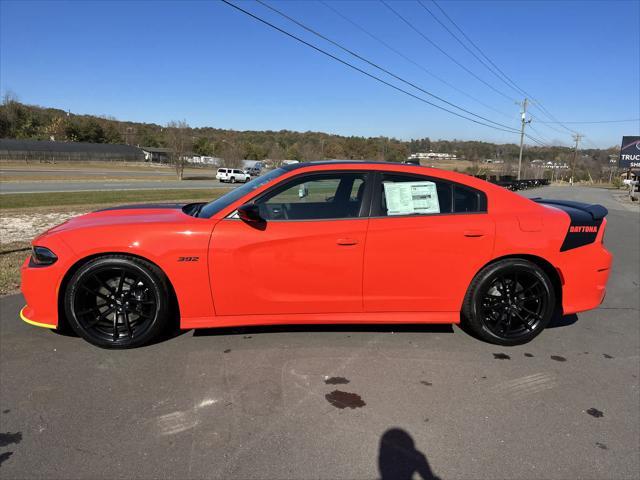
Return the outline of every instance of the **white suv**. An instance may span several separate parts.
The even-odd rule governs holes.
[[[219,168],[217,171],[216,178],[221,182],[228,182],[232,183],[241,182],[247,182],[251,179],[250,175],[246,173],[239,169],[223,168]]]

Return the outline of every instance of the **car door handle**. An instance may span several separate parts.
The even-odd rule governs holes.
[[[465,230],[464,232],[464,236],[469,237],[481,237],[485,235],[485,232],[480,230]]]
[[[342,238],[337,240],[337,244],[341,246],[350,246],[355,245],[359,242],[357,240],[348,238]]]

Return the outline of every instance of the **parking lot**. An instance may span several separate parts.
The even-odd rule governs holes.
[[[452,326],[347,326],[279,327],[191,331],[148,347],[125,351],[100,350],[77,338],[24,324],[17,315],[24,302],[19,294],[0,299],[0,478],[324,478],[328,479],[403,478],[476,478],[637,478],[639,470],[640,280],[640,216],[636,207],[619,202],[612,191],[579,187],[548,187],[526,191],[525,195],[603,203],[609,210],[605,243],[615,256],[606,299],[600,309],[559,319],[530,344],[515,348],[484,344]]]

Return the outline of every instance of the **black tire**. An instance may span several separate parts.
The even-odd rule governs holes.
[[[235,184],[236,182],[236,181],[235,177],[231,177],[230,182],[230,183]]]
[[[553,285],[545,272],[537,265],[527,260],[514,258],[498,261],[483,268],[474,278],[469,287],[463,304],[462,315],[463,327],[473,335],[487,342],[507,346],[512,346],[527,343],[537,336],[549,323],[555,310],[555,297]]]
[[[81,266],[70,279],[65,291],[64,304],[67,320],[76,333],[90,343],[102,348],[118,349],[139,347],[148,343],[155,339],[165,331],[171,317],[170,291],[166,277],[158,267],[142,259],[121,255],[106,255],[94,259]]]

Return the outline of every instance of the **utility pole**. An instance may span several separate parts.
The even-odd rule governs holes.
[[[526,112],[528,103],[528,99],[526,97],[520,105],[522,106],[521,115],[521,126],[520,145],[519,160],[518,165],[517,180],[521,180],[522,157],[523,153],[524,133],[526,124],[531,122],[531,120],[526,121]]]
[[[573,135],[572,135],[575,142],[575,147],[571,173],[570,184],[573,185],[574,181],[575,168],[577,160],[578,150],[580,141],[583,136],[583,135],[577,133]]]

